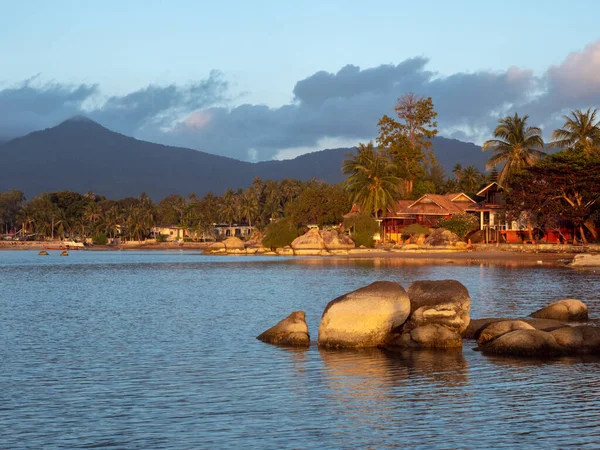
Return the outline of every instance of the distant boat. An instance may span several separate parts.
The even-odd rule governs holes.
[[[82,243],[71,241],[65,241],[54,245],[50,244],[46,244],[42,247],[47,250],[80,250],[85,248],[84,244]]]

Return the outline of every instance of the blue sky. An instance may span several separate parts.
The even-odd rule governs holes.
[[[55,124],[73,112],[84,112],[110,128],[141,138],[201,149],[242,159],[289,156],[330,144],[349,144],[373,137],[376,118],[390,112],[396,98],[408,89],[439,98],[442,134],[479,142],[506,108],[527,106],[540,125],[551,126],[566,108],[583,106],[596,100],[596,63],[600,69],[598,21],[600,2],[581,0],[574,8],[556,1],[504,2],[458,1],[403,2],[395,1],[244,2],[164,1],[37,1],[19,2],[0,0],[0,114],[13,114],[12,120],[0,119],[0,138]],[[320,79],[328,86],[371,84],[352,93],[347,88],[339,98],[330,97],[318,83]],[[499,97],[477,105],[477,100],[487,89],[506,90],[506,102]],[[397,68],[385,93],[378,86],[385,66]],[[566,99],[563,90],[587,84],[592,89]],[[586,78],[561,84],[557,81],[572,73],[590,73]],[[361,121],[360,133],[344,129],[340,121]],[[420,73],[420,82],[405,82],[404,72]],[[348,108],[355,108],[355,117],[330,117]],[[479,112],[475,119],[463,110],[465,101]],[[401,63],[417,58],[422,63],[403,70]],[[303,97],[296,89],[302,80],[311,92]],[[543,98],[538,94],[546,89],[554,95]],[[319,101],[309,104],[308,97],[322,96]],[[573,51],[581,56],[567,64]],[[349,65],[361,69],[344,71],[339,71]],[[484,81],[494,77],[495,81],[487,87]],[[477,120],[481,114],[487,115],[487,121]],[[155,112],[141,111],[142,104]],[[553,67],[560,69],[553,79]],[[479,90],[468,89],[475,84]]]

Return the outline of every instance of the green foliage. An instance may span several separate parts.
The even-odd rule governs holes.
[[[156,241],[159,243],[163,243],[167,242],[168,235],[159,233],[156,237]]]
[[[102,232],[97,234],[92,237],[92,243],[95,245],[105,245],[108,243],[108,239],[105,233]]]
[[[471,231],[477,229],[478,225],[478,219],[474,214],[463,213],[452,216],[448,219],[442,219],[438,222],[438,226],[446,229],[453,232],[459,236],[459,238],[464,239],[467,234]]]
[[[499,174],[498,183],[505,186],[511,178],[526,168],[531,166],[539,159],[545,156],[541,129],[537,127],[531,127],[527,125],[528,115],[520,117],[516,113],[512,117],[508,116],[499,120],[499,124],[494,131],[494,139],[486,141],[482,147],[483,152],[492,149],[494,154],[489,160],[486,167],[487,170],[502,165],[503,167]]]
[[[330,225],[337,225],[343,221],[343,215],[349,211],[352,205],[343,187],[339,185],[330,185],[320,182],[315,182],[305,189],[292,201],[286,205],[285,212],[285,216],[291,219],[295,225],[300,226],[311,224],[318,224],[319,226]]]
[[[283,218],[269,224],[266,228],[266,233],[262,242],[264,247],[272,249],[283,247],[290,245],[294,239],[298,237],[301,233],[301,232],[289,218]]]
[[[551,144],[551,146],[574,151],[579,151],[589,156],[600,154],[600,120],[595,119],[599,109],[589,109],[584,112],[578,109],[571,112],[571,116],[564,115],[565,122],[562,129],[556,129],[552,136],[554,140]]]
[[[352,155],[350,159],[344,161],[343,172],[348,175],[345,184],[353,202],[359,205],[362,211],[369,213],[373,212],[377,218],[378,210],[386,211],[388,205],[400,196],[398,186],[401,181],[397,176],[393,175],[394,166],[381,151],[375,149],[372,142],[367,145],[361,144],[357,149],[357,153]]]
[[[374,234],[380,231],[378,222],[369,215],[358,215],[345,219],[343,226],[351,231],[351,236],[357,246],[373,247],[374,242],[373,237]]]
[[[403,235],[415,235],[424,234],[426,235],[431,233],[430,229],[422,225],[415,223],[405,227],[401,230]]]

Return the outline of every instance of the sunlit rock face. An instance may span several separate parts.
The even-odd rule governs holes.
[[[586,305],[579,300],[573,299],[564,299],[553,303],[531,314],[531,317],[541,319],[546,319],[566,321],[583,321],[588,320],[588,309]]]
[[[410,301],[403,287],[398,283],[386,281],[378,281],[367,286],[339,297],[329,302],[324,311],[319,329],[318,345],[323,348],[361,348],[382,346],[389,338],[392,330],[403,325],[410,313]]]
[[[257,336],[258,339],[264,342],[277,345],[307,347],[310,345],[310,336],[307,324],[305,318],[305,313],[302,311],[297,311],[292,313],[286,318],[279,322],[274,326]]]

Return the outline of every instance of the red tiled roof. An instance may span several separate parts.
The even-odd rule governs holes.
[[[466,199],[451,201],[464,193],[454,193],[444,195],[434,194],[426,194],[416,201],[408,200],[401,200],[396,203],[395,207],[395,211],[391,211],[392,208],[388,207],[388,212],[389,216],[396,217],[403,215],[439,215],[443,216],[463,213],[468,210],[474,210],[477,204],[467,196],[465,194]]]

